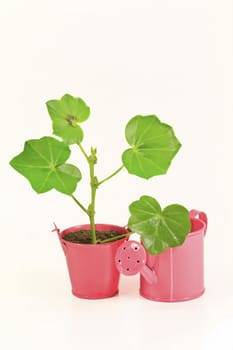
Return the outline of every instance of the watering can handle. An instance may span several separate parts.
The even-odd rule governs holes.
[[[204,223],[205,227],[204,228],[204,237],[206,234],[208,224],[208,220],[207,216],[205,212],[199,211],[195,209],[192,209],[190,212],[190,216],[191,218],[195,218],[199,220]]]

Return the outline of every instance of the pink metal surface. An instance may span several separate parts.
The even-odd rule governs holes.
[[[140,294],[144,297],[151,300],[168,302],[183,301],[193,299],[201,296],[204,292],[204,238],[207,228],[207,217],[205,213],[194,210],[190,210],[191,230],[182,246],[174,248],[168,248],[162,253],[154,256],[150,255],[140,243],[136,241],[129,241],[125,238],[114,242],[96,245],[88,244],[78,244],[66,241],[63,238],[65,234],[82,229],[89,229],[91,225],[82,225],[69,228],[61,232],[55,225],[55,230],[59,237],[61,245],[65,254],[72,287],[72,293],[76,296],[89,299],[94,299],[110,297],[114,295],[118,292],[119,272],[129,276],[134,275],[140,272]],[[129,232],[127,228],[113,225],[103,224],[96,224],[96,230],[115,230],[122,234]]]
[[[147,281],[147,282],[151,284],[155,282],[156,278],[155,273],[150,269],[146,265],[146,252],[144,247],[140,243],[136,241],[130,240],[131,241],[126,241],[119,247],[118,247],[115,259],[117,269],[123,274],[129,276],[134,275],[140,272],[144,277]]]
[[[126,238],[113,242],[101,244],[78,244],[66,241],[63,238],[65,234],[83,229],[89,229],[91,225],[82,225],[71,227],[61,232],[60,232],[56,225],[54,230],[58,233],[61,245],[65,254],[72,288],[72,293],[76,296],[82,298],[93,299],[106,298],[117,294],[119,281],[119,272],[115,265],[115,257],[117,249]],[[96,230],[115,230],[121,234],[127,233],[129,231],[124,227],[107,224],[96,224]]]
[[[205,213],[194,210],[193,209],[190,213],[190,218],[192,226],[191,230],[182,246],[174,248],[167,248],[163,253],[153,256],[148,253],[147,254],[146,262],[148,267],[156,272],[158,279],[156,285],[151,285],[141,273],[140,279],[140,294],[144,297],[151,300],[168,302],[183,301],[196,298],[202,295],[205,291],[204,284],[204,237],[206,233],[207,225],[207,217]]]

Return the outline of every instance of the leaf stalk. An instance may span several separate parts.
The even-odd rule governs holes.
[[[110,175],[99,182],[98,181],[98,186],[99,186],[113,177],[119,173],[124,167],[124,165],[121,165],[119,168]]]

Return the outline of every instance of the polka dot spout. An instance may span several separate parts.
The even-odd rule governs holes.
[[[143,246],[138,242],[132,240],[128,241],[125,241],[117,250],[115,258],[116,266],[119,272],[127,276],[136,275],[137,273],[141,273],[147,281],[151,284],[156,281],[156,276],[155,272],[150,269],[146,264],[146,252]]]

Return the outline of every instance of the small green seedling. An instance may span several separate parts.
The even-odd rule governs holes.
[[[37,139],[26,141],[22,152],[11,160],[11,166],[28,179],[33,189],[38,193],[43,193],[53,189],[71,197],[75,202],[89,217],[93,244],[97,243],[95,224],[95,201],[98,188],[117,174],[124,168],[131,174],[147,179],[166,173],[174,157],[182,145],[175,135],[172,127],[160,121],[157,116],[153,115],[142,116],[138,115],[129,120],[125,129],[125,137],[130,147],[122,153],[122,164],[112,173],[104,179],[99,179],[95,173],[95,165],[97,161],[97,150],[93,146],[88,153],[82,145],[84,136],[81,124],[89,118],[90,109],[82,99],[66,94],[59,100],[50,100],[46,104],[52,123],[53,133],[61,139],[48,136]],[[163,251],[168,247],[173,247],[181,245],[190,230],[190,222],[188,210],[179,204],[168,205],[163,211],[155,198],[148,196],[143,196],[129,206],[130,214],[128,225],[132,232],[136,232],[140,235],[144,245],[151,254],[157,254]],[[85,158],[89,168],[90,184],[90,203],[86,208],[74,194],[78,183],[81,179],[81,172],[77,166],[67,162],[71,153],[71,149],[74,145],[78,147]],[[119,239],[119,236],[106,240],[108,241]]]

